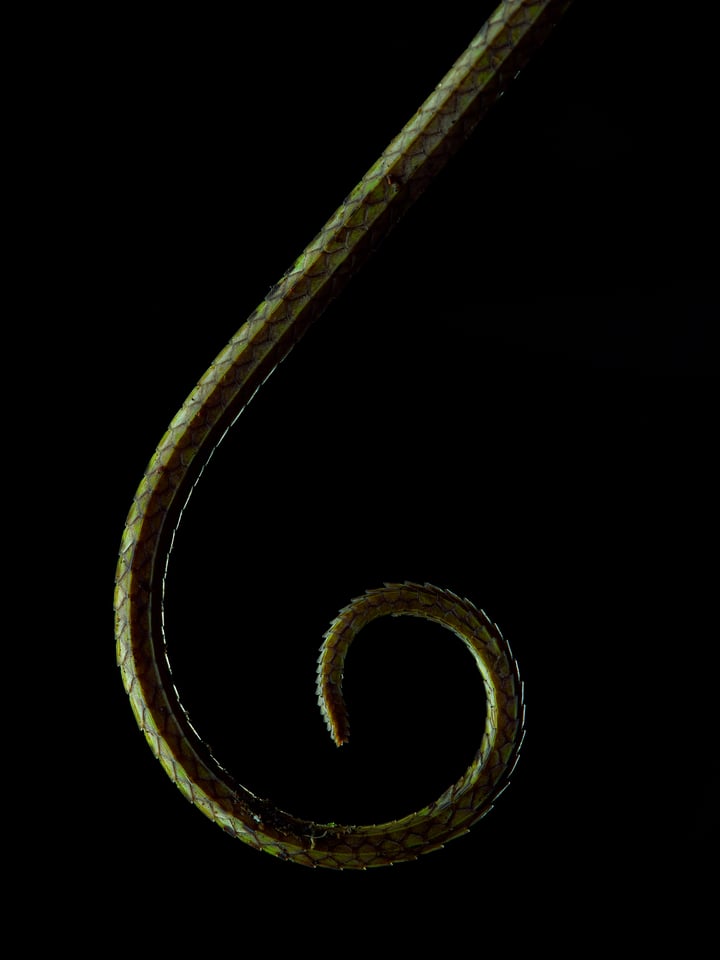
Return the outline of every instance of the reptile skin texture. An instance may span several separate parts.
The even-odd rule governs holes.
[[[187,799],[226,832],[258,850],[308,866],[363,869],[415,858],[462,834],[489,811],[505,787],[517,760],[523,734],[523,693],[516,661],[497,627],[469,601],[427,584],[388,584],[353,600],[338,616],[324,638],[318,669],[318,698],[332,738],[340,745],[347,740],[349,727],[342,695],[343,660],[354,635],[366,622],[383,615],[419,617],[437,622],[459,637],[472,652],[483,679],[487,702],[485,730],[479,749],[466,773],[433,803],[394,822],[361,826],[299,820],[249,791],[215,759],[187,716],[173,684],[162,620],[164,575],[174,533],[186,502],[208,458],[260,386],[343,287],[357,269],[462,144],[569,5],[569,0],[504,0],[424,104],[226,346],[194,388],[162,438],[135,494],[121,542],[115,585],[115,624],[117,659],[135,719],[156,758]]]

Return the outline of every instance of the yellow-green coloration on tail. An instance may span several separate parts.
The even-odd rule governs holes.
[[[453,594],[427,585],[397,584],[370,591],[342,610],[326,637],[320,657],[319,684],[321,706],[334,739],[342,744],[349,731],[341,690],[343,662],[348,645],[362,624],[382,614],[409,615],[437,621],[458,635],[473,653],[483,678],[487,703],[486,729],[477,754],[466,773],[434,803],[402,819],[379,825],[349,826],[300,820],[249,792],[218,763],[189,720],[172,682],[162,624],[163,578],[174,531],[187,498],[217,444],[265,380],[464,141],[568,6],[571,0],[504,0],[436,89],[207,370],[173,420],[151,460],[135,496],[122,539],[116,575],[115,612],[117,660],[136,720],[157,759],[185,796],[225,831],[259,850],[306,865],[339,868],[367,868],[415,858],[461,834],[488,811],[506,783],[518,756],[523,726],[522,690],[516,663],[499,631],[477,607]]]

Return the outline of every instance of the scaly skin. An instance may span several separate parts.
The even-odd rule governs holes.
[[[258,388],[457,149],[569,5],[570,0],[504,0],[448,74],[209,368],[171,423],[150,462],[133,501],[121,543],[115,593],[117,659],[134,714],[152,750],[184,795],[223,829],[257,849],[310,866],[362,868],[413,859],[463,833],[489,810],[506,783],[517,759],[523,728],[522,689],[516,662],[497,628],[472,603],[429,585],[391,585],[369,592],[342,611],[327,633],[321,652],[318,684],[321,706],[332,735],[338,744],[347,740],[348,726],[341,690],[344,655],[357,629],[375,616],[407,614],[437,621],[459,635],[474,654],[483,678],[487,700],[486,730],[477,755],[463,777],[432,804],[400,820],[369,826],[324,825],[298,819],[249,792],[221,767],[192,726],[172,684],[162,625],[163,576],[175,528],[185,502],[214,448]]]

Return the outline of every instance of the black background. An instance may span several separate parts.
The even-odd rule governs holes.
[[[612,939],[625,921],[661,933],[658,896],[674,897],[679,921],[692,933],[715,838],[717,762],[709,752],[713,694],[709,665],[717,636],[710,612],[715,590],[714,360],[707,330],[718,313],[712,250],[716,220],[705,61],[678,25],[580,2],[451,166],[259,393],[206,471],[180,527],[169,573],[166,621],[175,678],[196,725],[238,779],[300,816],[356,822],[398,816],[434,797],[463,770],[478,743],[482,688],[461,645],[423,624],[380,624],[357,641],[346,678],[353,737],[340,752],[330,743],[315,705],[314,664],[322,632],[347,599],[386,580],[425,580],[453,589],[483,606],[511,641],[527,685],[528,734],[514,782],[491,815],[464,838],[418,862],[360,875],[305,870],[236,844],[186,803],[155,762],[135,726],[114,663],[111,600],[116,550],[132,494],[162,432],[202,371],[436,83],[475,32],[484,12],[452,8],[421,17],[413,10],[253,11],[254,23],[198,9],[165,16],[115,11],[65,65],[71,89],[66,148],[82,191],[78,253],[64,283],[77,293],[77,316],[92,318],[94,351],[75,398],[78,436],[87,440],[80,547],[92,558],[72,595],[78,604],[78,730],[69,767],[75,784],[61,834],[74,859],[76,895],[122,936],[140,922],[151,944],[173,929],[183,943],[241,943],[252,930],[270,949],[289,950],[345,927],[350,946],[390,952],[442,935],[447,950],[465,947],[479,928],[558,946]]]

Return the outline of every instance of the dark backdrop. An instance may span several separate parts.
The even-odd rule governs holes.
[[[710,608],[715,588],[714,367],[707,331],[718,310],[706,224],[715,218],[704,61],[677,25],[580,2],[467,147],[255,399],[205,473],[180,530],[169,574],[167,624],[176,679],[196,724],[238,778],[297,814],[352,822],[397,816],[437,794],[462,771],[477,744],[482,688],[460,643],[420,623],[377,625],[354,648],[346,674],[354,738],[339,752],[330,744],[315,705],[314,662],[323,629],[348,598],[386,580],[426,580],[467,595],[497,620],[518,656],[527,687],[528,736],[514,781],[492,814],[465,838],[418,862],[360,876],[307,871],[235,844],[184,801],[153,759],[133,721],[114,663],[111,604],[115,554],[132,493],[165,427],[205,367],[402,125],[478,28],[484,12],[391,10],[333,12],[254,10],[252,21],[196,9],[184,14],[121,13],[97,23],[77,67],[86,216],[82,266],[101,351],[89,379],[108,428],[99,435],[86,393],[77,410],[89,437],[93,514],[82,535],[94,557],[81,590],[93,640],[82,656],[83,696],[75,762],[89,791],[75,795],[65,835],[76,857],[80,894],[101,908],[106,930],[146,929],[239,944],[251,933],[283,953],[346,927],[347,944],[376,951],[409,949],[439,934],[452,952],[481,931],[579,947],[635,918],[638,930],[663,931],[655,896],[691,894],[677,915],[690,931],[716,821],[711,793],[718,766],[709,753],[712,686],[705,666],[714,645]]]

